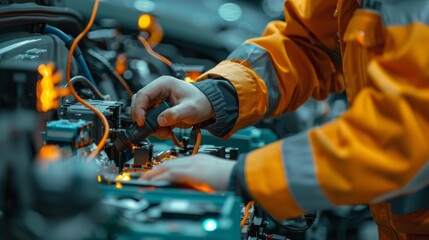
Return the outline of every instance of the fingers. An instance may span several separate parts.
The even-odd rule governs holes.
[[[165,181],[172,182],[173,178],[172,180],[171,173],[169,172],[164,172],[162,173],[161,173],[152,177],[151,180],[154,181]]]
[[[167,140],[172,138],[172,132],[170,128],[166,127],[167,128],[159,128],[156,132],[155,131],[152,135],[159,139]]]
[[[166,99],[174,106],[161,113],[157,120],[160,127],[172,126],[182,122],[183,123],[193,125],[211,118],[214,118],[214,112],[206,96],[197,88],[191,84],[185,82],[171,77],[164,76],[157,79],[149,84],[132,97],[131,117],[136,121],[139,126],[142,126],[145,122],[146,111],[156,104],[156,103]]]
[[[145,180],[150,180],[154,177],[158,175],[160,175],[167,172],[167,168],[162,167],[164,166],[160,166],[155,168],[154,169],[140,177],[140,179]]]
[[[164,162],[162,165],[158,166],[151,171],[145,174],[141,177],[141,179],[146,180],[150,180],[154,178],[154,177],[165,173],[170,174],[172,174],[172,172],[176,172],[181,169],[188,169],[188,168],[193,161],[195,161],[196,160],[192,157],[185,157],[177,159],[176,159],[169,161]]]
[[[135,94],[133,95],[131,107],[131,116],[137,123],[140,126],[144,125],[145,121],[145,114],[151,104],[151,100],[147,94],[146,91],[142,91],[146,88],[143,88]]]
[[[170,163],[168,167],[162,167],[163,169],[156,170],[151,172],[146,176],[148,180],[157,181],[168,181],[172,183],[183,183],[191,185],[197,184],[199,182],[198,179],[193,176],[192,175],[189,171],[189,167],[188,163],[179,160],[178,162],[173,161],[167,162]],[[179,164],[174,164],[177,163]]]
[[[187,101],[183,101],[177,105],[170,108],[161,113],[158,117],[158,124],[163,127],[169,126],[177,124],[182,121],[186,120],[191,121],[196,121],[195,117],[197,114],[197,110],[196,106],[193,102]],[[188,123],[192,124],[195,122],[190,122]]]
[[[169,78],[167,77],[160,77],[149,84],[145,87],[140,90],[133,96],[132,101],[131,112],[131,116],[137,123],[140,126],[144,125],[145,121],[145,114],[148,109],[161,99],[163,100],[169,94],[167,94],[170,90],[170,84],[168,84]]]
[[[162,181],[168,181],[172,183],[186,184],[195,188],[197,187],[202,191],[209,191],[210,189],[219,190],[227,190],[232,171],[236,163],[235,162],[217,158],[213,156],[201,154],[180,158],[164,162],[159,166],[150,172],[145,174],[141,179],[145,180]]]

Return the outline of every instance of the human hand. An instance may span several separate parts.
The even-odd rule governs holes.
[[[189,185],[192,187],[207,186],[214,190],[218,190],[222,191],[227,190],[233,167],[236,163],[234,161],[226,160],[209,155],[203,154],[197,154],[192,156],[174,159],[163,163],[141,177],[144,180],[165,181],[169,181],[175,183]]]
[[[185,126],[189,127],[215,117],[212,107],[206,96],[197,88],[193,85],[187,82],[168,76],[162,76],[149,84],[137,92],[132,98],[131,111],[131,116],[137,123],[140,126],[144,125],[147,110],[164,100],[166,100],[173,106],[166,110],[159,115],[157,120],[159,125],[162,128],[155,135],[159,136],[168,135],[172,132],[168,129],[162,127],[174,126],[178,125],[182,127]]]

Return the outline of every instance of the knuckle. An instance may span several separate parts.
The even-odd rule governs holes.
[[[180,178],[181,176],[179,173],[173,170],[170,170],[169,174],[171,179],[176,180]]]
[[[158,83],[168,83],[174,80],[175,78],[172,77],[167,75],[165,75],[160,77],[156,80],[160,82]]]
[[[141,89],[134,94],[134,95],[136,98],[140,96],[140,95],[144,93],[145,89],[146,88],[141,88]]]
[[[195,102],[191,101],[186,101],[186,103],[184,103],[186,108],[186,112],[193,115],[198,111],[198,106]]]
[[[180,113],[177,108],[172,108],[166,113],[171,116],[168,117],[175,119],[173,120],[176,120],[180,114]]]

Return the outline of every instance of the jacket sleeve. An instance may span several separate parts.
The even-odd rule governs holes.
[[[263,34],[260,38],[248,40],[225,60],[201,76],[198,81],[210,78],[216,78],[225,79],[231,82],[237,92],[239,114],[234,126],[224,138],[230,137],[237,130],[260,120],[265,117],[272,117],[287,111],[292,111],[311,97],[320,99],[324,98],[332,91],[341,91],[345,88],[340,70],[341,60],[338,49],[337,22],[335,15],[336,5],[336,0],[314,0],[310,1],[290,0],[285,2],[284,6],[286,22],[276,21],[269,23]]]
[[[357,26],[361,26],[365,18],[378,19],[381,27],[378,37],[384,39],[380,53],[370,59],[365,71],[371,82],[371,87],[363,88],[357,95],[351,108],[336,120],[308,132],[279,141],[250,153],[239,162],[242,166],[236,168],[246,191],[275,217],[280,219],[299,216],[306,211],[328,209],[336,206],[367,203],[375,203],[420,190],[429,185],[429,137],[427,133],[429,129],[429,56],[426,52],[429,30],[427,14],[416,14],[417,9],[428,9],[423,6],[409,6],[423,4],[429,5],[426,1],[417,1],[412,4],[394,1],[390,5],[385,1],[383,6],[386,12],[379,14],[374,11],[357,10],[355,14],[359,14],[362,18],[356,18]],[[356,29],[359,36],[355,40],[349,39],[349,44],[360,44],[365,47],[365,38],[374,37],[363,29]]]

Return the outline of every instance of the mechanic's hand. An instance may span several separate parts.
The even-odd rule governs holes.
[[[197,154],[192,156],[174,159],[163,163],[155,168],[150,172],[143,175],[142,180],[153,180],[157,181],[166,180],[175,183],[188,185],[197,187],[206,185],[215,190],[227,190],[232,170],[236,162],[222,159],[206,154]]]
[[[189,127],[193,125],[210,119],[215,117],[214,112],[208,99],[200,90],[190,83],[168,76],[162,76],[149,84],[137,92],[132,99],[131,112],[131,116],[137,123],[140,126],[144,125],[146,112],[149,109],[164,100],[166,100],[173,106],[161,113],[158,118],[158,123],[161,127],[174,126],[176,125]],[[162,131],[166,134],[166,130],[165,127]]]

